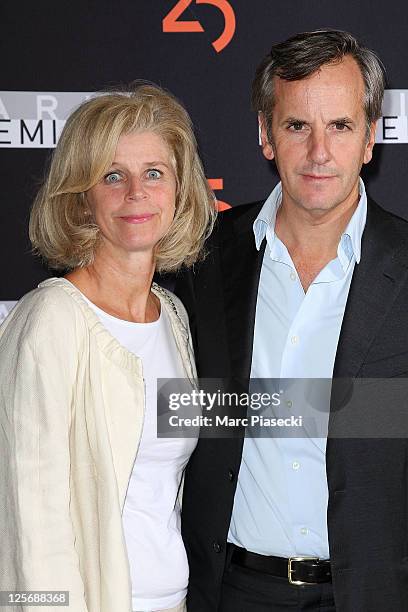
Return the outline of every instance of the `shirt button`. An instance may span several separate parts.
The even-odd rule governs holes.
[[[300,533],[303,535],[307,535],[309,531],[308,528],[304,527],[303,526],[300,530]]]
[[[234,480],[235,475],[234,474],[233,470],[230,469],[228,472],[228,477],[229,481],[233,482]]]
[[[297,344],[299,339],[298,336],[292,336],[291,339],[291,343],[295,345],[296,344]]]
[[[290,279],[293,281],[295,281],[297,277],[295,273],[292,271],[290,274]]]
[[[292,468],[295,470],[298,470],[300,467],[300,463],[296,461],[295,460],[292,464]]]
[[[294,403],[290,400],[288,400],[286,401],[286,405],[288,408],[292,408],[293,404]]]
[[[220,542],[214,541],[213,544],[213,549],[215,553],[220,553],[222,550],[222,546],[218,543]]]

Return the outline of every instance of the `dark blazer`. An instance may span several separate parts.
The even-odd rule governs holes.
[[[349,439],[330,437],[327,442],[326,465],[329,490],[328,529],[336,609],[340,612],[408,612],[408,446],[406,437],[389,439]],[[234,376],[249,380],[257,293],[265,242],[260,251],[256,251],[252,225],[263,203],[235,207],[221,216],[208,245],[209,255],[193,272],[182,273],[176,284],[176,293],[181,297],[189,313],[199,376],[204,377]],[[363,236],[361,262],[355,267],[340,335],[334,367],[334,377],[373,378],[408,377],[408,223],[384,210],[369,199],[367,221]],[[242,452],[242,439],[229,439],[200,439],[187,468],[183,498],[182,529],[190,565],[189,612],[217,611],[225,560],[226,543]],[[333,426],[333,396],[329,427]]]

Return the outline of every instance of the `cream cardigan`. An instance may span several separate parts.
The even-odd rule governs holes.
[[[45,281],[21,300],[0,328],[0,590],[65,590],[70,592],[70,608],[52,607],[47,610],[68,610],[72,612],[131,612],[131,588],[128,562],[122,527],[121,513],[141,434],[144,406],[144,386],[141,360],[123,347],[106,330],[75,287],[66,280],[56,278]],[[180,301],[172,294],[154,284],[153,290],[168,314],[187,377],[195,379],[195,368],[186,313]],[[10,611],[38,612],[39,607],[24,606],[1,608]]]

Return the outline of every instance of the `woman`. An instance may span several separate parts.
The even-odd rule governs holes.
[[[37,252],[55,269],[69,270],[65,277],[49,279],[22,299],[0,329],[0,362],[1,534],[0,589],[5,590],[69,591],[69,610],[76,612],[128,612],[132,610],[183,610],[189,571],[180,533],[177,496],[184,467],[197,441],[189,439],[156,439],[156,378],[194,378],[195,371],[186,313],[178,298],[151,282],[155,271],[173,271],[196,260],[215,217],[214,200],[205,180],[188,114],[171,95],[155,85],[139,84],[132,91],[102,95],[82,104],[68,120],[54,154],[48,175],[35,201],[30,220],[30,238]]]

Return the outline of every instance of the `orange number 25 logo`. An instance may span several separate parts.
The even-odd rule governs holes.
[[[183,12],[192,4],[193,0],[179,0],[166,16],[163,20],[163,32],[205,32],[199,21],[183,21],[179,19]],[[213,5],[223,13],[225,24],[224,30],[217,40],[212,43],[213,47],[218,53],[224,49],[230,42],[234,36],[236,24],[235,15],[233,10],[228,0],[195,0],[196,5],[204,4]]]

